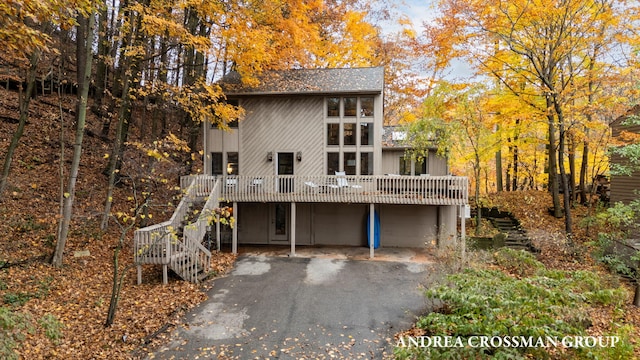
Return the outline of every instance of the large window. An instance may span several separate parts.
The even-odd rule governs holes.
[[[340,98],[336,97],[332,97],[327,99],[327,116],[330,117],[339,117],[340,115]]]
[[[335,175],[335,171],[340,171],[339,164],[339,153],[337,152],[330,152],[328,153],[327,154],[327,175]]]
[[[340,145],[339,140],[340,142],[340,124],[338,123],[329,123],[331,124],[327,124],[327,145]]]
[[[360,145],[373,145],[373,123],[360,123]]]
[[[372,97],[364,97],[360,98],[361,105],[360,110],[360,116],[363,117],[372,117],[374,114],[374,98]]]
[[[350,175],[374,175],[374,156],[373,147],[376,141],[374,128],[375,96],[352,96],[337,97],[326,97],[325,137],[326,161],[326,173],[333,176],[338,170]],[[407,171],[412,172],[410,163]]]
[[[344,107],[344,116],[347,117],[355,117],[357,114],[357,97],[345,97],[344,99],[343,97]]]
[[[363,175],[373,175],[373,153],[369,152],[362,152],[364,153],[360,153],[360,174]]]
[[[354,123],[346,123],[342,125],[344,129],[343,133],[344,133],[343,145],[356,145],[356,127]]]
[[[356,153],[354,152],[345,152],[344,155],[344,161],[343,168],[346,175],[356,175]]]
[[[212,153],[211,154],[211,161],[212,167],[211,174],[214,175],[223,175],[223,156],[222,152],[214,152]]]

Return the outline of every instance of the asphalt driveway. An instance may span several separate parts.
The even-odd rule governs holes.
[[[356,359],[380,359],[393,354],[393,336],[397,331],[408,328],[427,307],[422,284],[427,278],[428,264],[415,262],[369,261],[328,258],[292,258],[261,255],[241,255],[232,273],[223,278],[217,279],[209,293],[209,299],[184,317],[184,325],[172,333],[171,342],[148,357],[159,359],[193,359],[197,358],[230,359],[321,359],[335,358]]]

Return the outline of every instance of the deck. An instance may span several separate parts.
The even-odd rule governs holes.
[[[193,182],[198,196],[206,197],[219,179],[221,201],[228,202],[286,202],[309,203],[354,203],[377,204],[439,205],[468,205],[468,181],[467,177],[443,176],[398,176],[394,175],[352,176],[323,175],[319,176],[284,175],[276,176],[219,176],[194,175],[181,178],[181,186],[185,187]]]

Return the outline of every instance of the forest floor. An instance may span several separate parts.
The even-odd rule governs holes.
[[[215,284],[211,280],[197,285],[171,278],[168,285],[161,285],[161,267],[144,267],[142,285],[136,285],[134,267],[127,272],[114,324],[108,328],[104,326],[109,306],[113,276],[113,254],[121,232],[113,222],[106,232],[100,231],[99,226],[106,196],[106,177],[102,174],[112,143],[97,136],[103,123],[90,113],[77,186],[73,221],[62,268],[54,268],[47,263],[55,245],[60,209],[61,185],[60,166],[62,133],[64,146],[64,163],[68,169],[72,153],[74,98],[49,95],[34,99],[30,108],[30,117],[15,155],[8,187],[0,197],[0,336],[0,358],[9,358],[13,353],[21,358],[110,359],[126,359],[145,354],[146,348],[156,347],[163,337],[157,336],[159,332],[170,330],[179,323],[181,314],[206,299],[205,290]],[[577,225],[589,213],[587,207],[577,206],[574,212],[576,219],[575,243],[580,251],[571,254],[567,251],[563,220],[547,215],[551,197],[545,192],[505,192],[491,197],[492,204],[511,212],[519,219],[541,251],[538,259],[551,268],[606,271],[589,257],[589,232]],[[4,157],[18,120],[18,93],[0,89],[0,153]],[[153,223],[166,220],[174,209],[176,192],[158,194],[157,206],[153,213]],[[612,309],[603,307],[592,316],[594,325],[591,330],[594,334],[608,331]],[[212,266],[217,274],[223,274],[233,266],[235,257],[227,253],[214,253]],[[114,197],[114,211],[127,211],[131,190],[128,186],[117,187]],[[640,309],[630,305],[625,308],[624,320],[635,327],[634,339],[640,338]],[[129,233],[119,259],[121,269],[132,264],[132,235]],[[134,122],[131,139],[143,141],[141,123]],[[631,304],[632,286],[627,284]]]

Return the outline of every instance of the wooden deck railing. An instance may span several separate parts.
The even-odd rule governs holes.
[[[163,283],[167,282],[167,266],[172,269],[185,280],[198,282],[198,273],[207,273],[210,268],[211,252],[200,243],[206,231],[206,219],[203,215],[218,206],[220,187],[216,185],[215,178],[211,183],[206,182],[209,198],[205,204],[198,218],[195,223],[184,226],[182,239],[178,238],[177,232],[184,224],[193,203],[200,198],[204,197],[203,192],[204,187],[200,181],[204,180],[193,177],[180,183],[185,186],[184,195],[169,221],[139,229],[134,232],[134,261],[138,266],[138,283],[141,283],[141,264],[158,264],[163,265]]]
[[[467,177],[443,176],[395,176],[385,175],[363,176],[339,176],[329,175],[311,176],[284,175],[280,176],[219,176],[220,195],[224,201],[251,202],[312,202],[357,203],[413,204],[432,205],[463,205],[468,203],[468,181]],[[201,175],[181,178],[181,183],[186,183],[195,177],[199,193],[206,193],[217,177]]]

